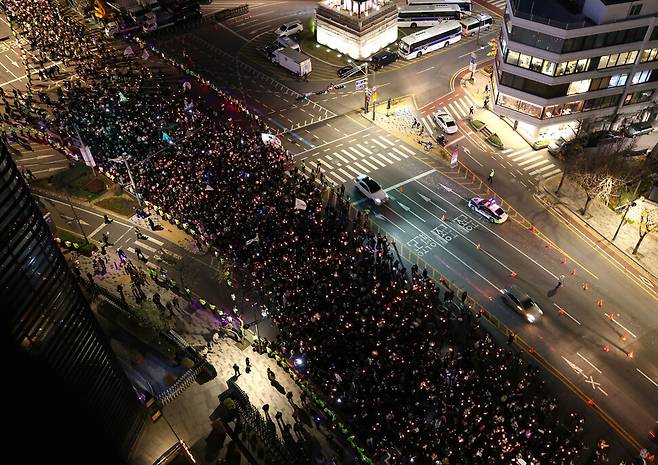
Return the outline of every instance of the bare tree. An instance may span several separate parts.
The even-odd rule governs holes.
[[[639,248],[644,238],[650,233],[658,229],[658,214],[655,210],[651,211],[646,208],[642,210],[639,226],[639,239],[634,248],[632,253],[633,255],[637,254]]]
[[[580,161],[584,155],[582,139],[575,139],[568,142],[560,154],[560,159],[564,162],[562,174],[559,184],[555,192],[556,195],[559,195],[566,177],[570,173],[571,173],[574,167],[581,164]]]

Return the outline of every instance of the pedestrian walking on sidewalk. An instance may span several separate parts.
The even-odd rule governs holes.
[[[495,170],[493,169],[491,169],[488,177],[487,180],[490,185],[492,185],[494,176],[495,174]]]
[[[110,224],[114,221],[113,220],[109,218],[107,214],[103,214],[104,219],[104,223],[106,224]]]
[[[233,366],[234,372],[234,376],[236,377],[240,376],[240,369],[238,364],[236,362]]]
[[[472,104],[469,109],[469,116],[471,119],[474,115],[474,107]]]
[[[485,96],[483,104],[483,108],[488,109],[489,101],[489,96]]]
[[[251,369],[251,365],[250,360],[247,356],[245,360],[246,367],[245,369],[246,373],[250,373]]]

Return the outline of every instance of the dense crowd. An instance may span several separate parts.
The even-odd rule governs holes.
[[[361,215],[350,212],[349,203],[334,193],[323,203],[321,183],[314,173],[300,173],[282,149],[263,143],[260,134],[268,129],[231,100],[209,106],[198,85],[164,85],[142,61],[142,51],[127,57],[113,49],[98,36],[88,36],[60,10],[55,0],[6,1],[12,26],[27,43],[23,60],[34,75],[60,61],[73,75],[54,100],[44,96],[31,112],[14,115],[27,123],[31,117],[66,141],[83,140],[103,168],[127,180],[124,165],[109,160],[129,154],[137,192],[203,234],[211,244],[229,255],[269,305],[273,319],[282,332],[275,344],[287,356],[301,361],[300,369],[330,397],[332,405],[346,417],[373,456],[391,456],[389,463],[476,464],[513,463],[569,464],[580,449],[583,421],[578,415],[559,416],[556,398],[546,397],[538,370],[525,362],[520,355],[498,345],[480,327],[477,315],[450,303],[452,293],[441,292],[422,270],[404,268],[391,241],[369,232]],[[297,199],[305,201],[305,207],[295,208]]]

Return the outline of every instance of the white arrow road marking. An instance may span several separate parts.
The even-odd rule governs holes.
[[[428,197],[424,196],[424,195],[419,193],[419,195],[424,201],[429,203],[445,213],[448,210],[446,210],[434,202]]]
[[[583,370],[574,363],[569,360],[563,356],[562,355],[563,360],[565,360],[569,365],[577,374],[581,375],[583,374]]]
[[[375,218],[379,219],[381,222],[381,220],[385,220],[399,229],[404,233],[406,233],[406,231],[401,228],[387,217],[386,216],[379,213],[375,213]]]
[[[425,219],[424,219],[411,210],[411,208],[402,203],[398,201],[399,206],[404,210],[409,213],[410,213],[420,220],[425,223],[426,222]]]

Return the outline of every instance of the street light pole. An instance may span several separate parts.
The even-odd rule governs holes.
[[[71,201],[68,191],[68,189],[65,189],[66,194],[68,202],[78,226],[84,237],[87,244],[89,244],[89,242],[88,238],[76,213]]]
[[[625,220],[627,214],[630,208],[636,206],[636,202],[634,202],[627,204],[624,213],[616,231],[612,238],[613,243],[614,242],[619,232],[621,227]]]

